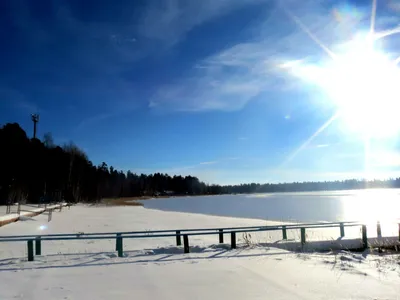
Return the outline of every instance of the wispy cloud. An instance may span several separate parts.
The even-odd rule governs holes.
[[[218,162],[216,161],[207,161],[205,162],[200,162],[200,165],[208,165],[215,164]]]
[[[228,157],[227,160],[238,160],[241,158],[239,157]]]
[[[270,1],[268,0],[218,0],[187,1],[165,0],[163,1],[148,1],[143,13],[140,18],[138,30],[138,34],[148,39],[157,40],[163,44],[169,46],[173,45],[179,41],[193,28],[213,19],[249,4]]]
[[[113,117],[117,116],[119,114],[113,113],[100,113],[100,114],[85,118],[77,125],[76,130],[81,130],[88,126],[95,124],[99,122],[104,121]]]
[[[319,144],[314,147],[318,148],[325,148],[330,146],[330,144]]]
[[[254,54],[256,45],[239,45],[232,48],[205,59],[194,67],[192,71],[192,75],[187,79],[180,80],[175,84],[161,87],[150,101],[152,107],[160,109],[171,109],[185,111],[201,111],[218,110],[229,111],[241,109],[245,104],[266,88],[265,73],[261,66],[256,67],[248,62],[240,61],[238,54],[243,55],[242,50],[254,57],[258,55]],[[253,64],[257,63],[253,60]]]
[[[212,110],[231,111],[241,109],[251,100],[266,91],[286,90],[295,88],[300,86],[300,80],[290,73],[292,65],[287,62],[300,62],[318,56],[324,55],[322,50],[310,39],[286,13],[284,9],[277,8],[272,14],[267,17],[265,22],[254,30],[261,33],[250,41],[240,41],[235,45],[203,59],[195,64],[187,77],[169,85],[161,86],[150,101],[149,108],[186,111],[205,111]],[[335,19],[331,11],[317,1],[306,1],[299,6],[294,1],[286,1],[290,7],[294,7],[304,19],[305,24],[328,45],[333,41],[332,36],[340,40],[342,24]],[[275,30],[279,26],[279,31]]]

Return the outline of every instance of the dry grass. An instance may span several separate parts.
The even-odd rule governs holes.
[[[149,197],[129,197],[125,198],[113,198],[103,199],[102,201],[105,205],[114,206],[143,206],[143,204],[139,202],[136,201],[139,200],[145,200],[151,198]]]
[[[137,200],[144,201],[142,200],[159,199],[167,199],[173,197],[184,197],[191,196],[192,198],[192,195],[172,195],[174,196],[166,195],[162,195],[158,196],[142,196],[134,197],[114,198],[108,198],[102,199],[101,203],[107,205],[111,205],[122,206],[126,205],[127,206],[143,206],[143,204],[136,202]],[[202,196],[200,195],[194,195],[197,196]]]

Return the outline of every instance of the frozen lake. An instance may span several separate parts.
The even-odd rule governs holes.
[[[282,221],[298,221],[302,222],[315,221],[368,221],[392,219],[400,217],[400,189],[370,189],[372,190],[315,192],[262,194],[238,195],[204,196],[163,198],[141,201],[146,208],[157,209],[169,211],[188,212],[224,216],[251,218]]]

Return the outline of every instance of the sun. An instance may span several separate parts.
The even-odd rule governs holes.
[[[394,62],[386,55],[382,52],[375,50],[372,42],[367,38],[362,39],[355,39],[347,44],[343,52],[336,53],[334,59],[327,64],[319,68],[318,80],[320,85],[326,93],[330,100],[336,105],[339,117],[346,125],[350,129],[371,136],[390,136],[398,132],[400,128],[398,114],[400,107],[400,95],[398,85],[400,78],[400,71]]]
[[[375,49],[373,40],[367,35],[361,38],[356,38],[340,46],[340,51],[334,52],[328,61],[322,61],[316,64],[309,64],[302,62],[287,64],[292,74],[321,88],[326,97],[322,101],[332,101],[337,110],[335,119],[341,120],[349,130],[372,137],[392,136],[400,131],[400,119],[398,115],[400,111],[400,94],[399,90],[400,76],[400,71],[396,63],[389,58],[384,52]]]
[[[323,110],[334,106],[334,110],[329,118],[294,151],[287,161],[289,161],[332,124],[336,123],[341,131],[354,137],[356,141],[362,140],[364,144],[365,160],[365,173],[369,173],[369,155],[371,151],[371,143],[377,140],[384,145],[397,140],[400,135],[400,85],[400,70],[398,66],[400,62],[400,57],[392,57],[393,53],[389,53],[380,48],[383,44],[378,45],[378,41],[393,35],[400,34],[400,26],[379,31],[375,31],[375,23],[377,8],[377,0],[372,0],[370,28],[358,28],[357,32],[348,40],[339,44],[335,43],[331,48],[326,45],[288,8],[284,7],[286,14],[297,26],[304,33],[327,55],[323,58],[309,56],[302,59],[285,61],[278,65],[278,69],[283,70],[305,82],[304,86],[313,88],[314,96],[318,94],[318,100]],[[323,35],[323,30],[319,33]]]

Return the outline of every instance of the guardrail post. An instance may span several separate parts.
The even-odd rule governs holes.
[[[283,224],[282,229],[283,240],[287,240],[287,230],[285,224],[284,226]]]
[[[33,243],[33,240],[28,240],[27,243],[28,257],[28,261],[34,261]]]
[[[21,212],[21,204],[22,203],[18,202],[18,205],[17,212],[19,216]]]
[[[183,235],[184,247],[184,253],[188,253],[190,252],[189,243],[188,235],[186,234]]]
[[[231,247],[232,249],[236,249],[236,234],[235,232],[231,232]]]
[[[362,239],[363,247],[364,249],[368,248],[368,244],[367,231],[367,227],[366,225],[362,225]]]
[[[344,223],[340,223],[340,236],[343,238],[345,235]]]
[[[224,243],[224,240],[223,229],[219,229],[219,243]]]
[[[400,223],[398,224],[399,228],[399,242],[400,240]]]
[[[48,214],[48,222],[50,222],[52,218],[52,209],[49,209]]]
[[[62,210],[62,204],[60,204],[59,211],[60,213]]]
[[[177,246],[181,246],[182,242],[181,244],[181,231],[176,231],[176,244]]]
[[[123,257],[123,239],[121,235],[120,234],[117,238],[118,257]]]
[[[41,238],[39,235],[37,238],[36,236],[35,245],[35,255],[41,255]]]
[[[377,224],[377,236],[378,238],[382,237],[382,233],[380,221],[378,221]]]
[[[118,240],[119,242],[118,238],[122,236],[120,235],[122,234],[118,233],[116,235],[116,244],[115,251],[118,251],[119,247],[119,243]]]
[[[306,228],[302,227],[301,230],[301,243],[303,246],[306,242]]]

